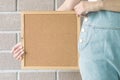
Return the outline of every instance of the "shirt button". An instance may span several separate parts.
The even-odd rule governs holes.
[[[82,41],[84,40],[80,39],[80,43],[84,42]]]
[[[88,17],[85,17],[84,20],[84,22],[87,22],[88,21]]]
[[[83,28],[82,27],[81,32],[85,32],[85,29]]]

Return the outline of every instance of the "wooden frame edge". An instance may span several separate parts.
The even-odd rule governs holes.
[[[65,14],[75,14],[75,11],[24,11],[21,13],[26,14],[62,14],[60,13]]]
[[[54,69],[59,70],[79,70],[79,67],[60,67],[52,66],[54,67],[49,66],[45,67],[47,66],[38,67],[40,66],[36,67],[38,66],[31,66],[29,67],[25,67],[22,69],[33,69],[38,70],[43,69],[41,70],[45,69],[56,70]]]
[[[81,22],[80,18],[82,17],[78,16],[77,17],[77,41],[78,39],[77,44],[77,49],[78,55],[77,53],[78,59],[78,67],[79,69],[79,65],[80,55],[78,49],[78,44],[79,46],[78,42],[79,44],[79,39],[81,28]]]
[[[42,12],[36,11],[24,11],[26,12],[21,12],[21,25],[22,23],[21,28],[21,36],[22,44],[24,48],[25,51],[25,49],[24,45],[25,47],[24,42],[24,28],[25,30],[24,25],[24,21],[25,17],[24,19],[25,14],[62,14],[60,13],[65,14],[75,14],[75,12],[73,11],[40,11]],[[25,58],[24,60],[25,57],[24,57],[21,62],[21,68],[24,69],[48,69],[50,68],[45,66],[46,67],[38,67],[34,66],[28,67],[30,66],[25,66]],[[51,67],[50,65],[51,68],[50,69],[56,69],[69,70],[69,69],[72,70],[79,70],[79,65],[76,67],[55,67],[57,66],[53,67],[55,66]],[[80,17],[77,16],[77,41],[78,39],[77,43],[79,40],[79,36],[80,28],[80,24],[81,20],[80,22]],[[78,55],[78,60],[79,58],[79,53]],[[23,55],[25,56],[25,54]],[[78,49],[77,48],[77,50],[78,50]]]
[[[24,48],[25,50],[24,43],[24,13],[21,13],[21,41],[22,45]],[[25,53],[24,51],[24,55],[21,62],[21,67],[22,69],[25,68],[25,63],[24,59]]]

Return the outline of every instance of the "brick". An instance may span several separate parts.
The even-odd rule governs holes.
[[[15,73],[0,73],[0,80],[17,80],[17,74]]]
[[[54,8],[54,0],[18,0],[18,8],[17,6],[18,9],[16,10],[21,11],[26,11],[33,10],[31,11],[40,10],[53,10]]]
[[[20,80],[55,80],[55,72],[29,72],[31,73],[27,72],[24,72],[20,73]]]
[[[66,0],[57,0],[57,8],[61,7],[59,6],[62,5],[62,3]]]
[[[0,31],[20,31],[21,22],[21,18],[20,13],[9,13],[5,12],[7,13],[0,13]]]
[[[59,78],[58,76],[59,79],[57,80],[82,80],[80,74],[80,72],[59,72],[58,74]]]
[[[20,62],[14,59],[12,55],[13,54],[7,53],[0,53],[0,70],[13,70],[20,69]],[[0,78],[0,80],[1,80],[1,79]]]
[[[16,34],[14,33],[9,33],[11,34],[7,33],[0,33],[0,50],[11,50],[12,48],[16,43]]]
[[[0,0],[0,13],[1,11],[5,12],[12,11],[16,11],[16,0]]]

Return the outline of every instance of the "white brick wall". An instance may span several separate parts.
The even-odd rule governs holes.
[[[68,71],[58,70],[60,71],[52,70],[21,70],[20,67],[20,62],[15,60],[10,52],[11,48],[18,42],[20,41],[20,33],[21,19],[20,12],[23,11],[31,11],[36,10],[40,11],[47,10],[55,10],[61,5],[64,0],[0,0],[0,80],[81,80],[79,71]]]

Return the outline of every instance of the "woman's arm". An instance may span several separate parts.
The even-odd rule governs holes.
[[[120,0],[103,0],[102,3],[103,4],[101,8],[102,10],[106,10],[113,11],[120,12]]]
[[[113,11],[120,12],[120,0],[104,0],[102,1],[96,1],[92,2],[88,1],[79,1],[81,2],[74,7],[74,8],[76,12],[77,15],[85,14],[87,12],[91,12],[103,10]]]
[[[74,6],[80,2],[80,0],[65,0],[61,6],[56,10],[59,11],[69,11],[74,9]]]

